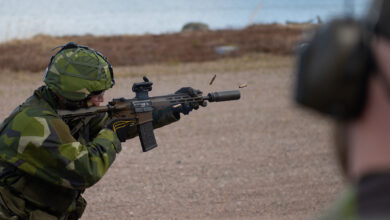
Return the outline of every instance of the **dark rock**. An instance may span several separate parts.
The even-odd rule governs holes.
[[[182,32],[186,32],[201,31],[205,31],[209,30],[209,26],[207,24],[199,22],[191,22],[186,24],[185,24],[182,29]]]

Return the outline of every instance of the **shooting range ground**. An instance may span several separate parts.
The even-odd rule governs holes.
[[[308,219],[322,212],[340,191],[343,184],[341,176],[333,158],[331,124],[322,118],[297,108],[291,100],[292,70],[293,61],[290,56],[277,56],[254,54],[245,57],[199,63],[148,65],[136,67],[121,67],[116,69],[116,87],[106,92],[106,102],[114,97],[132,97],[131,84],[142,79],[144,72],[154,84],[152,95],[159,95],[171,93],[183,86],[191,86],[208,92],[237,89],[240,84],[248,84],[241,91],[241,100],[221,103],[211,103],[205,108],[201,108],[184,117],[178,122],[154,131],[159,147],[147,153],[142,153],[138,138],[127,141],[117,159],[104,178],[84,194],[89,204],[82,219],[144,219],[148,220],[193,219],[242,219],[246,220],[269,219]],[[42,74],[4,72],[0,76],[0,115],[3,119],[41,84]],[[213,85],[208,85],[213,75],[217,75]]]

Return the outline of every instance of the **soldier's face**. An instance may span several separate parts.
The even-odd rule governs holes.
[[[89,101],[90,106],[100,106],[101,103],[104,102],[104,92],[101,93],[96,95],[92,95]]]

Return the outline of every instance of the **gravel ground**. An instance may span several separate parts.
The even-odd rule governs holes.
[[[206,92],[236,89],[240,83],[247,83],[248,87],[241,90],[242,98],[238,101],[219,103],[211,103],[206,107],[185,116],[178,122],[156,130],[155,133],[159,147],[147,153],[142,153],[138,137],[123,143],[123,150],[118,156],[112,167],[101,181],[84,193],[85,197],[88,201],[88,206],[82,219],[144,219],[148,220],[193,219],[309,219],[319,214],[342,189],[343,183],[334,161],[331,140],[331,123],[321,118],[296,108],[291,101],[291,68],[287,67],[212,72],[213,74],[198,74],[196,70],[180,75],[175,74],[151,75],[151,79],[155,84],[151,95],[160,95],[170,93],[183,86],[192,86]],[[5,72],[0,77],[0,117],[5,118],[13,108],[27,97],[41,82],[41,75],[15,74]],[[117,85],[105,94],[107,100],[119,96],[130,97],[130,85],[141,77],[128,76],[124,73],[117,80]],[[207,85],[214,73],[218,75],[213,85]]]

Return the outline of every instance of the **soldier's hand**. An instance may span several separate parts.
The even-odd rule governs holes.
[[[174,93],[177,94],[186,94],[192,97],[194,97],[202,94],[202,91],[195,89],[191,87],[183,87],[181,88]]]
[[[115,132],[118,138],[121,142],[125,142],[129,134],[129,132],[130,128],[136,124],[136,121],[133,119],[122,119],[112,118],[107,121],[104,127],[110,129]]]
[[[180,112],[184,114],[184,115],[188,115],[193,109],[197,110],[199,107],[199,103],[186,103],[174,108],[174,112],[180,113]],[[195,89],[191,87],[183,87],[175,92],[175,94],[184,94],[188,95],[192,97],[196,97],[197,96],[202,95],[202,91]],[[202,103],[202,106],[205,106],[206,104],[207,103]]]

